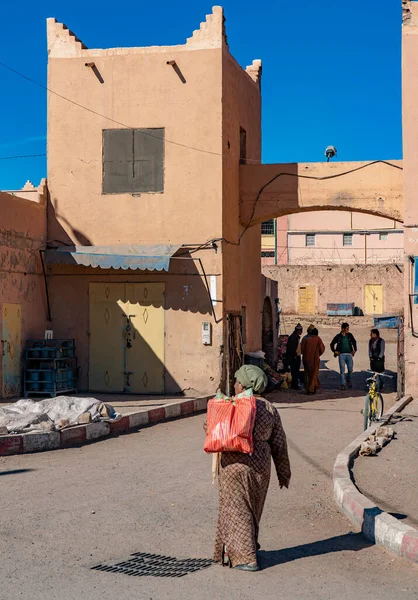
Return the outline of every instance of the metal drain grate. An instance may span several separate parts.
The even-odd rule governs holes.
[[[111,573],[120,573],[133,576],[170,577],[182,577],[190,573],[204,569],[214,564],[214,561],[207,559],[178,559],[161,555],[157,555],[139,552],[132,554],[127,560],[120,562],[95,565],[92,569]]]

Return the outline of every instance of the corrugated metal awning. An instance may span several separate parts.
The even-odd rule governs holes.
[[[154,245],[76,246],[60,247],[56,249],[49,249],[45,251],[45,262],[48,264],[67,264],[87,266],[95,268],[99,267],[103,269],[118,269],[149,270],[168,271],[171,258],[182,245],[157,244]]]

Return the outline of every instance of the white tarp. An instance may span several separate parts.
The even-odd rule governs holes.
[[[6,427],[9,433],[36,430],[53,430],[77,424],[79,418],[85,413],[90,413],[89,421],[97,421],[101,420],[114,421],[122,418],[111,405],[105,404],[94,398],[84,398],[60,396],[53,398],[37,401],[23,399],[5,407],[0,407],[0,429]]]

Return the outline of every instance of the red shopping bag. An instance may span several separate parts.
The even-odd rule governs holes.
[[[217,398],[213,399],[208,402],[206,437],[204,447],[204,451],[208,453],[227,452],[241,452],[247,454],[252,454],[253,450],[253,437],[252,437],[256,413],[256,400],[254,396],[245,396],[247,397],[223,398]]]

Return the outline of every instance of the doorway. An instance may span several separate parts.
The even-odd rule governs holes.
[[[231,312],[226,314],[226,322],[227,326],[226,331],[226,393],[229,397],[234,394],[234,380],[235,372],[243,365],[244,359],[242,332],[242,315],[239,313],[233,313]]]
[[[262,349],[265,354],[265,360],[268,365],[275,368],[274,359],[274,342],[273,319],[273,314],[271,302],[270,298],[266,297],[264,300],[262,318]]]
[[[379,284],[366,284],[365,287],[365,314],[383,314],[383,285]]]
[[[15,397],[20,395],[21,381],[21,304],[12,304],[4,303],[2,311],[2,398],[8,398]]]
[[[151,394],[164,393],[164,304],[165,284],[161,283],[120,284],[116,283],[91,283],[89,287],[90,307],[89,381],[89,391],[104,392],[142,394]]]
[[[298,292],[298,314],[315,314],[315,286],[300,286]]]

